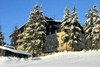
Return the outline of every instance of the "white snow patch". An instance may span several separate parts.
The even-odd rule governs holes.
[[[54,54],[43,57],[37,57],[30,60],[28,58],[27,60],[23,59],[13,58],[9,57],[11,58],[7,57],[0,57],[0,67],[99,67],[100,65],[100,50],[98,51],[90,51],[84,52],[86,51],[76,52],[65,52],[67,51],[63,52],[55,53]]]

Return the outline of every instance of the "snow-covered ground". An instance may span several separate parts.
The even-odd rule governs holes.
[[[8,57],[0,57],[0,67],[100,67],[100,50],[98,51],[93,51],[83,52],[85,51],[77,52],[62,52],[53,54],[48,56],[42,57],[34,58],[30,60],[31,59],[22,59],[24,58],[20,59],[13,57],[14,58]]]

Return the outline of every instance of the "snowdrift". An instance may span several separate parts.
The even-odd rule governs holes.
[[[0,57],[0,67],[100,67],[100,50],[98,51],[91,51],[83,52],[85,51],[77,52],[65,52],[67,51],[63,52],[55,53],[54,54],[43,57],[38,57],[31,59],[22,59],[24,58],[19,59],[14,57],[13,58],[11,57]]]

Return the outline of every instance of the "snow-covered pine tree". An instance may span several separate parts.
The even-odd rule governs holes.
[[[71,20],[71,24],[70,28],[71,32],[69,43],[72,47],[74,49],[72,50],[78,51],[82,50],[84,48],[85,44],[84,45],[85,40],[83,28],[80,24],[79,20],[78,19],[76,10],[75,5],[73,9],[72,8]]]
[[[10,45],[14,46],[16,49],[17,43],[16,42],[18,38],[17,36],[18,34],[18,27],[16,25],[14,28],[14,33],[11,39],[11,44]]]
[[[70,25],[71,20],[70,17],[70,13],[68,7],[67,7],[64,12],[64,15],[63,20],[61,26],[61,31],[65,31],[66,29],[70,29],[68,28]]]
[[[91,34],[93,27],[93,14],[91,8],[89,8],[88,10],[88,14],[87,12],[86,17],[87,19],[83,28],[84,28],[85,35],[86,41],[86,45],[85,49],[87,50],[92,49],[92,40],[93,36],[92,38],[92,32]]]
[[[41,8],[37,3],[34,8],[31,12],[30,14],[28,23],[26,25],[26,32],[28,33],[26,33],[24,46],[26,51],[32,53],[33,55],[34,56],[38,56],[42,54],[44,46],[45,46],[45,42],[46,32],[46,20],[41,10]]]
[[[62,36],[62,40],[65,41],[61,44],[64,45],[62,44],[68,42],[68,41],[70,37],[70,24],[71,20],[69,10],[67,7],[64,12],[64,15],[63,20],[61,26],[61,31],[64,31],[66,33]]]
[[[92,49],[94,49],[98,50],[100,47],[100,17],[98,13],[99,13],[98,8],[96,4],[94,4],[93,9],[93,24],[94,26],[91,33],[92,33],[93,38],[92,39]]]
[[[100,17],[98,13],[99,13],[98,10],[98,8],[96,4],[94,5],[92,10],[90,9],[89,9],[87,14],[86,15],[87,19],[84,27],[85,35],[87,43],[87,49],[97,49],[97,51],[100,47],[100,44],[99,46],[100,42],[100,38],[99,40],[100,34],[99,36],[100,30],[99,32],[100,28]]]
[[[1,30],[1,24],[0,26],[0,45],[3,46],[5,44],[4,39],[4,37]]]

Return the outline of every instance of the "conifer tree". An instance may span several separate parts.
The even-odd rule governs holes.
[[[91,34],[93,27],[93,14],[91,8],[90,9],[89,7],[88,12],[86,15],[87,20],[86,21],[84,27],[85,36],[86,40],[86,48],[84,48],[88,50],[92,48],[92,40],[93,36],[92,38],[92,32]]]
[[[84,41],[85,43],[84,37],[85,39],[83,29],[79,22],[77,15],[76,8],[74,7],[72,11],[71,18],[70,16],[68,8],[65,10],[65,12],[64,19],[61,25],[61,30],[65,32],[65,35],[61,38],[63,38],[64,44],[66,42],[70,48],[71,47],[72,47],[72,50],[82,50],[84,47]],[[69,48],[67,48],[67,50],[71,49]]]
[[[11,44],[10,45],[14,46],[16,49],[17,43],[16,42],[18,38],[17,36],[18,34],[18,27],[16,25],[14,28],[14,33],[12,34],[14,34],[11,39]]]
[[[97,20],[98,22],[99,14],[98,8],[96,4],[94,4],[92,11],[93,9],[93,19],[94,25],[96,22]]]
[[[84,27],[85,35],[87,43],[88,50],[89,49],[94,49],[98,50],[100,48],[100,44],[99,46],[100,43],[99,41],[100,41],[99,37],[100,38],[99,32],[100,33],[99,29],[100,31],[100,17],[98,13],[99,13],[98,10],[98,8],[96,4],[94,5],[92,11],[90,8],[88,11],[87,16],[86,14],[87,19]]]
[[[65,44],[66,41],[67,43],[70,37],[69,34],[70,36],[70,22],[71,22],[69,10],[67,7],[64,12],[64,15],[63,20],[61,26],[61,31],[64,31],[65,33],[62,37],[62,38]]]
[[[100,47],[100,43],[99,40],[100,42],[100,37],[99,33],[100,33],[99,31],[100,27],[100,17],[98,13],[99,13],[98,8],[96,4],[94,4],[93,9],[93,24],[94,26],[91,33],[92,33],[93,38],[92,39],[92,49],[94,49],[98,50]]]
[[[26,32],[26,37],[24,45],[26,51],[31,53],[35,56],[38,56],[42,54],[43,50],[43,49],[45,45],[44,43],[45,43],[46,29],[46,20],[41,10],[41,8],[37,3],[34,8],[31,12],[30,14],[28,23],[26,25],[26,30],[27,34]]]
[[[0,45],[3,46],[5,44],[4,39],[4,37],[1,31],[1,25],[0,27]]]
[[[72,10],[71,19],[71,26],[70,27],[71,33],[69,42],[73,49],[77,51],[78,50],[82,50],[84,48],[85,44],[84,45],[85,40],[84,37],[85,39],[83,30],[82,26],[81,26],[77,16],[77,14],[75,6],[74,7]]]
[[[71,22],[69,10],[67,7],[64,12],[64,15],[63,20],[61,26],[61,31],[65,31],[70,25],[70,20]]]

